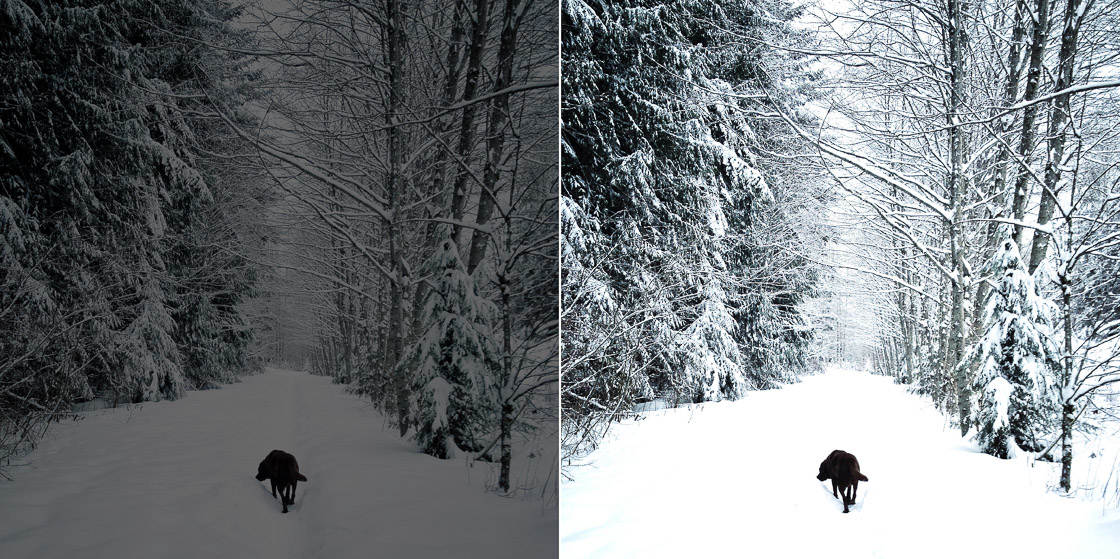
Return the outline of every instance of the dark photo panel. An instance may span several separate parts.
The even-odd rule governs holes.
[[[558,4],[553,0],[0,0],[0,558],[178,558],[557,557],[559,490]]]

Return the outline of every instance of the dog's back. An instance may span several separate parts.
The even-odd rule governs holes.
[[[298,463],[294,456],[283,451],[277,450],[273,450],[269,455],[267,459],[271,459],[273,478],[278,484],[286,484],[295,481],[307,481],[299,472]]]
[[[861,473],[857,458],[852,454],[842,451],[834,451],[828,458],[832,459],[831,478],[835,480],[838,484],[847,485],[857,481],[868,481],[868,478]]]

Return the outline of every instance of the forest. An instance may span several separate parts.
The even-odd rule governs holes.
[[[603,440],[609,429],[640,411],[746,397],[834,364],[862,367],[894,379],[928,400],[984,453],[1001,458],[1028,456],[1059,465],[1058,488],[1069,493],[1076,438],[1116,428],[1119,343],[1120,171],[1117,167],[1118,5],[1090,0],[878,0],[797,5],[786,1],[562,1],[561,200],[563,462],[570,477]]]
[[[775,3],[769,18],[756,17],[753,5],[732,2],[610,3],[564,1],[562,17],[562,168],[561,215],[564,453],[577,454],[590,449],[606,427],[635,403],[661,398],[680,403],[728,399],[790,379],[810,363],[812,338],[802,306],[820,274],[820,266],[806,256],[821,251],[824,235],[817,229],[830,193],[811,165],[791,170],[786,161],[810,145],[774,119],[763,118],[769,95],[798,105],[810,100],[815,74],[807,57],[787,50],[743,48],[741,41],[763,35],[795,45],[809,38],[790,24],[799,12],[787,4]]]
[[[94,525],[96,552],[166,543],[177,555],[344,555],[385,543],[385,553],[459,556],[468,546],[488,556],[550,554],[555,540],[576,557],[741,555],[745,525],[756,554],[817,556],[842,539],[853,556],[1112,556],[1120,544],[1120,102],[1120,0],[0,0],[0,504],[0,544],[34,557],[75,555],[58,533]],[[273,445],[299,456],[305,480],[291,510],[304,522],[291,531],[241,507],[278,508],[249,470]],[[836,516],[837,495],[810,478],[833,448],[858,455],[866,484]],[[446,526],[435,539],[416,527]]]
[[[0,428],[0,468],[37,445],[50,425],[83,410],[190,397],[190,391],[220,387],[271,366],[325,375],[371,402],[397,431],[428,455],[492,462],[501,469],[494,491],[524,490],[511,480],[512,445],[556,436],[557,318],[556,5],[532,0],[444,0],[364,2],[341,0],[264,1],[243,5],[224,0],[185,1],[0,0]]]

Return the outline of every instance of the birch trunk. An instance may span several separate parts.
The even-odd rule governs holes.
[[[964,28],[965,6],[961,0],[949,0],[949,15],[950,100],[948,114],[951,167],[949,185],[952,220],[949,225],[950,256],[952,260],[950,329],[947,351],[947,364],[956,376],[954,380],[956,385],[958,413],[962,435],[968,431],[969,405],[968,381],[964,369],[957,366],[964,354],[964,309],[968,278],[962,235],[962,205],[965,186],[962,170],[965,157],[965,140],[960,121],[960,111],[963,104],[965,71],[964,52],[967,48],[967,35]]]
[[[394,370],[397,419],[400,434],[404,437],[409,427],[409,380],[404,372],[397,368],[402,352],[403,304],[404,273],[399,252],[398,225],[400,198],[404,187],[402,175],[404,155],[403,132],[398,124],[403,98],[403,52],[406,47],[403,27],[404,9],[399,0],[389,0],[388,43],[389,67],[389,106],[385,116],[388,122],[389,171],[387,179],[387,186],[390,209],[390,221],[387,225],[387,239],[390,263],[389,293],[390,305],[386,365]]]

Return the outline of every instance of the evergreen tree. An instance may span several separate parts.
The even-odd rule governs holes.
[[[213,157],[208,154],[249,152],[247,142],[230,133],[224,122],[212,115],[211,103],[227,109],[245,125],[249,119],[235,111],[252,97],[249,89],[258,75],[249,67],[251,59],[224,49],[200,48],[185,50],[166,40],[167,31],[152,37],[153,77],[147,80],[147,88],[165,92],[161,104],[149,109],[150,128],[165,150],[165,176],[180,178],[170,180],[164,211],[168,221],[167,264],[173,291],[169,301],[175,324],[173,334],[182,357],[183,374],[194,387],[208,387],[227,380],[246,367],[245,352],[251,336],[241,305],[251,294],[256,275],[254,266],[240,253],[236,220],[242,217],[233,211],[252,177],[225,157]],[[243,46],[251,40],[247,31],[234,29],[230,24],[241,12],[223,1],[164,3],[144,17],[164,19],[160,28],[201,43]]]
[[[68,0],[0,0],[0,216],[3,221],[4,282],[19,287],[3,295],[12,317],[41,317],[24,323],[34,329],[0,347],[0,378],[21,379],[8,410],[22,410],[4,418],[62,408],[74,400],[102,396],[114,402],[177,398],[188,388],[215,377],[214,364],[198,375],[198,355],[223,356],[224,378],[230,378],[243,356],[246,337],[237,303],[247,295],[253,268],[247,260],[227,256],[240,250],[231,215],[221,210],[239,178],[216,179],[230,149],[219,130],[213,107],[234,108],[244,100],[243,60],[212,46],[232,39],[235,10],[222,0],[157,2]],[[51,351],[34,351],[49,339]]]
[[[790,267],[786,276],[761,279],[758,270],[787,263],[773,255],[781,251],[759,231],[797,219],[797,208],[772,209],[779,200],[764,177],[759,155],[788,152],[790,134],[759,118],[772,98],[794,107],[806,102],[810,76],[801,60],[760,43],[805,40],[788,25],[799,13],[786,2],[601,1],[565,0],[562,4],[562,156],[564,172],[561,196],[562,298],[567,309],[576,301],[602,306],[609,314],[565,311],[563,341],[563,402],[566,421],[616,413],[638,400],[660,396],[676,402],[732,399],[790,374],[783,365],[799,365],[807,340],[796,293],[805,293],[814,280],[806,262]],[[797,173],[776,182],[792,191],[807,188]],[[765,129],[769,137],[759,137],[755,128]]]
[[[979,367],[973,384],[976,438],[983,452],[1002,458],[1014,457],[1020,450],[1035,452],[1042,450],[1042,436],[1054,426],[1054,412],[1057,408],[1056,393],[1056,380],[1060,371],[1060,349],[1052,331],[1050,303],[1041,296],[1033,278],[1026,272],[1016,243],[1008,236],[988,264],[1000,281],[985,312],[985,329],[981,338],[958,367]]]
[[[0,166],[6,179],[3,193],[33,219],[45,244],[24,247],[24,262],[41,262],[40,276],[57,305],[85,310],[75,321],[90,343],[83,345],[75,359],[89,364],[85,381],[95,390],[108,389],[118,398],[136,399],[179,396],[183,382],[175,357],[163,353],[170,325],[161,275],[165,270],[159,251],[166,225],[160,204],[161,182],[155,174],[153,143],[143,122],[143,108],[126,76],[143,73],[143,55],[129,47],[127,13],[122,5],[7,1],[4,53],[5,67],[13,69],[2,87],[5,155]]]
[[[1091,332],[1100,339],[1106,339],[1120,332],[1120,249],[1114,246],[1097,254],[1091,254],[1086,258],[1087,265],[1078,283],[1081,290],[1074,299],[1076,314],[1079,318],[1079,327]]]
[[[455,242],[445,234],[437,252],[428,262],[427,268],[434,280],[423,304],[423,321],[427,328],[407,350],[400,365],[412,380],[414,438],[425,452],[440,458],[453,458],[457,449],[474,453],[483,450],[484,438],[494,428],[493,382],[497,365],[494,337],[487,329],[487,317],[493,314],[492,303],[479,296],[473,277],[466,272]]]

